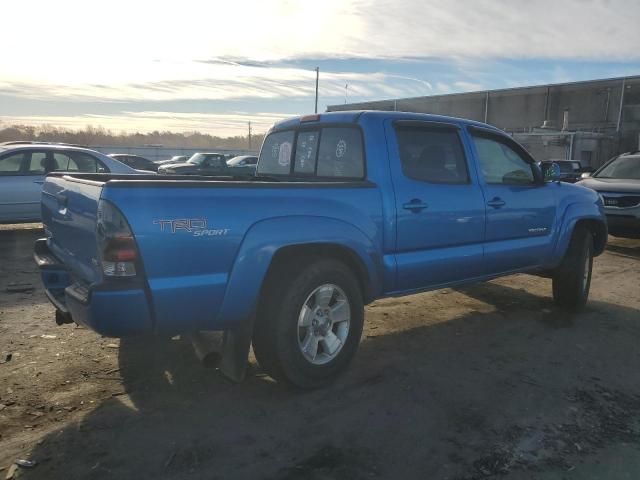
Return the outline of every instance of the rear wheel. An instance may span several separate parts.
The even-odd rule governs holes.
[[[561,307],[576,311],[582,309],[587,302],[591,281],[593,261],[593,236],[589,230],[580,226],[575,229],[563,261],[554,273],[553,280],[553,293],[554,301]]]
[[[253,346],[256,357],[263,369],[278,381],[283,381],[301,388],[317,388],[334,380],[348,365],[357,350],[363,325],[364,309],[359,283],[351,270],[342,263],[335,260],[317,260],[306,267],[298,268],[284,268],[272,275],[264,291],[253,339]]]

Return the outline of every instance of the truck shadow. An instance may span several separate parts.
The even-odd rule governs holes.
[[[400,310],[389,300],[367,310],[368,323],[359,353],[349,371],[333,385],[317,392],[297,393],[275,384],[252,363],[249,379],[237,386],[198,365],[190,345],[181,340],[122,340],[119,361],[125,394],[109,398],[80,422],[49,435],[30,455],[41,463],[37,468],[23,471],[25,478],[109,479],[114,478],[309,478],[448,478],[471,479],[522,471],[564,471],[607,446],[625,444],[638,445],[637,422],[640,416],[640,375],[637,368],[640,311],[603,302],[592,302],[586,312],[574,316],[554,309],[547,298],[492,282],[463,288],[446,296],[448,304],[462,304],[463,313],[452,316],[440,307],[445,296],[434,293],[409,297]],[[624,467],[624,456],[611,463],[611,469]],[[391,318],[392,329],[372,328]],[[619,478],[616,471],[601,472],[601,478]],[[407,327],[396,326],[403,316]],[[628,455],[637,457],[637,449],[630,449]]]
[[[607,251],[615,255],[622,256],[635,259],[640,259],[640,240],[620,239],[615,239],[614,242],[609,242],[607,245]]]
[[[0,308],[16,308],[36,304],[48,304],[40,279],[39,271],[33,259],[33,248],[35,240],[44,236],[42,228],[19,228],[14,230],[0,230]]]

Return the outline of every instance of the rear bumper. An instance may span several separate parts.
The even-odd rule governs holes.
[[[102,335],[112,337],[124,337],[154,333],[153,320],[144,288],[139,286],[94,285],[87,287],[75,282],[63,263],[58,260],[49,249],[45,239],[38,239],[34,248],[34,259],[40,270],[47,297],[57,309],[70,314],[74,321],[91,329]]]

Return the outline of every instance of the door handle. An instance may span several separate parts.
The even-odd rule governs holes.
[[[34,180],[33,183],[42,185],[44,182],[44,180]]]
[[[403,208],[411,211],[414,213],[418,213],[422,210],[428,208],[428,204],[425,203],[418,199],[413,199],[409,202],[403,204]]]
[[[502,200],[502,199],[498,197],[494,197],[493,199],[487,202],[487,205],[496,209],[500,208],[506,204],[506,202]]]

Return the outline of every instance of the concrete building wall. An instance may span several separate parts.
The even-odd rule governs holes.
[[[564,126],[569,132],[598,132],[606,135],[594,141],[607,143],[606,148],[599,145],[592,150],[601,152],[598,156],[598,164],[608,158],[600,158],[626,151],[638,149],[638,140],[640,133],[640,76],[489,91],[407,98],[329,106],[328,111],[365,109],[376,110],[392,110],[439,114],[484,121],[512,133],[532,132],[542,126],[545,121],[555,130],[562,130]],[[573,149],[573,158],[580,160],[580,151]]]

